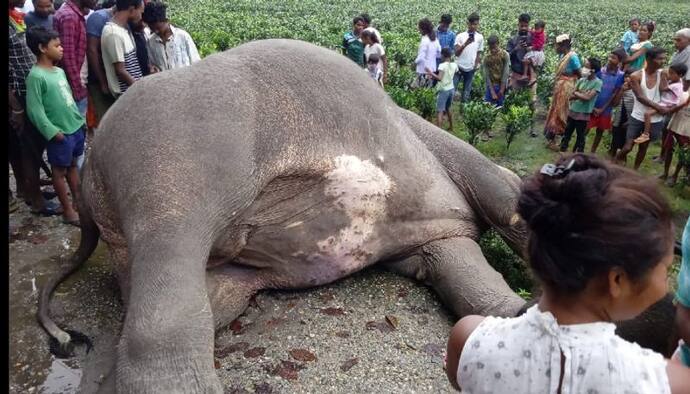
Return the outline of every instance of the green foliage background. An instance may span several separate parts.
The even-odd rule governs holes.
[[[412,90],[409,85],[415,74],[408,66],[415,58],[420,37],[416,27],[419,18],[428,17],[436,24],[443,13],[450,13],[454,18],[453,31],[465,30],[465,17],[473,11],[481,15],[480,31],[486,38],[496,33],[504,49],[508,39],[515,33],[518,14],[528,12],[534,21],[541,19],[545,21],[548,38],[545,67],[539,77],[538,94],[542,110],[549,105],[553,80],[553,71],[557,58],[552,45],[557,35],[568,32],[573,39],[574,48],[583,59],[594,55],[604,61],[609,51],[616,46],[632,17],[655,21],[657,26],[651,41],[673,53],[672,34],[690,23],[690,0],[617,0],[613,1],[583,0],[560,1],[556,0],[453,0],[442,2],[411,0],[271,0],[165,0],[169,5],[168,16],[175,25],[189,31],[203,57],[255,39],[278,38],[300,39],[334,50],[339,50],[344,32],[350,30],[353,17],[366,11],[373,19],[373,24],[382,34],[389,61],[392,67],[386,91],[397,104],[430,118],[435,106],[434,92],[429,89]],[[524,177],[543,163],[553,161],[554,154],[523,132],[517,134],[509,152],[503,137],[477,144],[478,149],[498,163]],[[492,230],[482,237],[480,244],[489,262],[502,273],[513,289],[526,297],[532,290],[532,282],[521,261]],[[664,189],[676,213],[676,227],[682,229],[690,208],[685,189]],[[509,113],[511,107],[524,108],[528,101],[525,97],[509,96],[504,111]],[[472,100],[481,101],[483,96],[483,83],[478,72],[473,85]],[[461,122],[456,122],[455,136],[469,141],[470,135]],[[641,170],[649,174],[658,174],[658,169],[647,160]],[[493,129],[505,129],[508,124],[499,116]],[[689,161],[690,153],[683,151],[677,153],[680,160]],[[460,105],[454,105],[455,119],[461,121]],[[658,154],[658,147],[653,145],[648,155]]]

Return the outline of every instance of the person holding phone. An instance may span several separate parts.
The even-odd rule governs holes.
[[[457,89],[461,79],[463,86],[461,98],[463,102],[469,102],[474,75],[476,71],[481,63],[481,54],[484,49],[484,39],[481,33],[477,32],[479,25],[479,14],[473,13],[468,16],[468,30],[457,35],[455,42],[455,47],[456,63],[458,66],[458,71],[454,79],[454,87]]]

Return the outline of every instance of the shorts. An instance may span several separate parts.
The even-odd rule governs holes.
[[[79,130],[72,134],[64,135],[64,140],[60,142],[53,140],[49,140],[47,147],[48,162],[53,166],[66,168],[76,164],[76,159],[80,157],[84,152],[84,146],[85,132],[83,126]]]
[[[545,61],[545,56],[543,51],[530,51],[525,54],[525,55],[523,59],[526,60],[530,60],[533,66],[539,67],[543,65]]]
[[[630,116],[628,123],[626,138],[628,140],[633,140],[637,138],[641,135],[644,130],[644,122],[636,119]],[[650,138],[651,141],[655,141],[660,139],[664,125],[664,122],[651,123]]]
[[[674,140],[680,145],[678,146],[684,147],[690,145],[690,137],[678,134],[673,131],[668,132],[664,141],[663,142],[663,147],[665,150],[673,148]]]
[[[453,99],[454,93],[454,89],[450,89],[445,91],[439,91],[437,97],[437,101],[436,108],[438,112],[449,112]]]
[[[603,130],[610,130],[612,127],[612,117],[610,113],[608,114],[601,113],[603,114],[597,115],[592,114],[589,121],[587,128],[588,130],[595,128]]]

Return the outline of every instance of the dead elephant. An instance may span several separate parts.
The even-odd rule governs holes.
[[[223,392],[213,366],[214,330],[231,322],[245,309],[251,296],[261,289],[305,288],[329,283],[376,263],[431,285],[455,315],[476,314],[514,316],[525,303],[488,264],[476,242],[483,230],[492,227],[518,252],[526,242],[525,228],[513,213],[521,182],[515,174],[496,165],[469,145],[394,104],[366,73],[345,57],[310,44],[285,39],[254,42],[209,57],[191,67],[152,75],[137,83],[106,113],[83,172],[80,218],[82,225],[82,241],[66,272],[43,287],[39,310],[40,320],[49,333],[65,345],[71,338],[48,317],[48,300],[57,282],[87,259],[101,238],[109,247],[126,304],[126,317],[118,346],[115,385],[118,392]]]

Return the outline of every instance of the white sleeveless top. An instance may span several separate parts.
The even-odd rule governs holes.
[[[666,370],[666,362],[662,355],[624,340],[616,335],[614,324],[602,322],[559,326],[552,314],[548,312],[542,313],[535,304],[522,316],[514,318],[487,317],[474,331],[467,340],[460,357],[457,378],[463,393],[480,394],[557,393],[561,367],[561,350],[565,358],[563,382],[561,389],[562,394],[648,393],[661,394],[671,393]]]
[[[643,95],[652,102],[659,103],[661,102],[661,93],[659,88],[661,76],[661,70],[656,71],[656,83],[652,89],[647,88],[646,77],[646,72],[642,69],[641,83],[640,83]],[[634,118],[639,121],[644,122],[644,115],[650,108],[638,101],[637,97],[635,97],[633,109],[631,115]],[[663,121],[663,115],[653,115],[650,122],[655,123]]]

